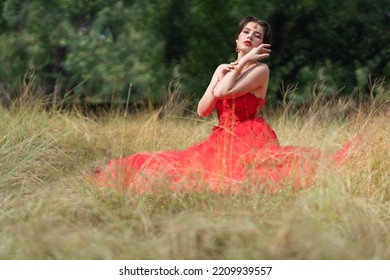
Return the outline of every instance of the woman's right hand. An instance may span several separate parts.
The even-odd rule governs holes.
[[[220,70],[219,68],[218,79],[219,81],[222,80],[223,77],[229,72],[234,69],[234,64],[235,62],[228,64],[223,64],[219,66]]]

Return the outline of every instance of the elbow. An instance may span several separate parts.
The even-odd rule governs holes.
[[[207,117],[209,114],[206,113],[208,112],[202,111],[198,109],[197,112],[198,116],[202,118]]]
[[[206,115],[206,113],[204,109],[199,105],[198,104],[197,113],[199,117],[205,117]]]
[[[214,97],[219,98],[225,97],[224,96],[224,95],[223,91],[219,90],[214,90],[213,93]]]
[[[216,87],[215,87],[212,93],[214,97],[219,98],[223,98],[232,93],[231,90],[231,89],[226,88],[222,86],[218,86]]]
[[[207,117],[211,114],[212,110],[212,108],[210,111],[210,108],[206,108],[203,106],[198,106],[197,111],[198,116],[202,118]]]

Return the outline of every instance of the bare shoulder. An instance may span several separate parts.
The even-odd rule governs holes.
[[[260,63],[262,62],[258,63],[258,65],[256,65],[256,68],[261,69],[263,71],[269,72],[270,71],[268,65],[264,63]]]
[[[269,76],[270,70],[267,64],[263,63],[257,63],[259,64],[254,67],[254,74],[258,77],[268,78]]]

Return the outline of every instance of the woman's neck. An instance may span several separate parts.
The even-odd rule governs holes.
[[[240,52],[237,57],[237,61],[241,59],[245,54],[241,52]]]
[[[249,63],[245,63],[245,65],[243,67],[242,71],[244,71],[250,68],[258,63],[256,60],[255,62]],[[246,53],[241,52],[239,53],[238,54],[236,62],[239,62],[242,58],[243,57],[244,57]]]

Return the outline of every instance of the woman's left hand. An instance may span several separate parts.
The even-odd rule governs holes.
[[[271,49],[270,50],[271,45],[269,44],[262,44],[257,47],[254,48],[245,55],[247,56],[249,61],[256,61],[261,60],[268,57],[270,55]]]

